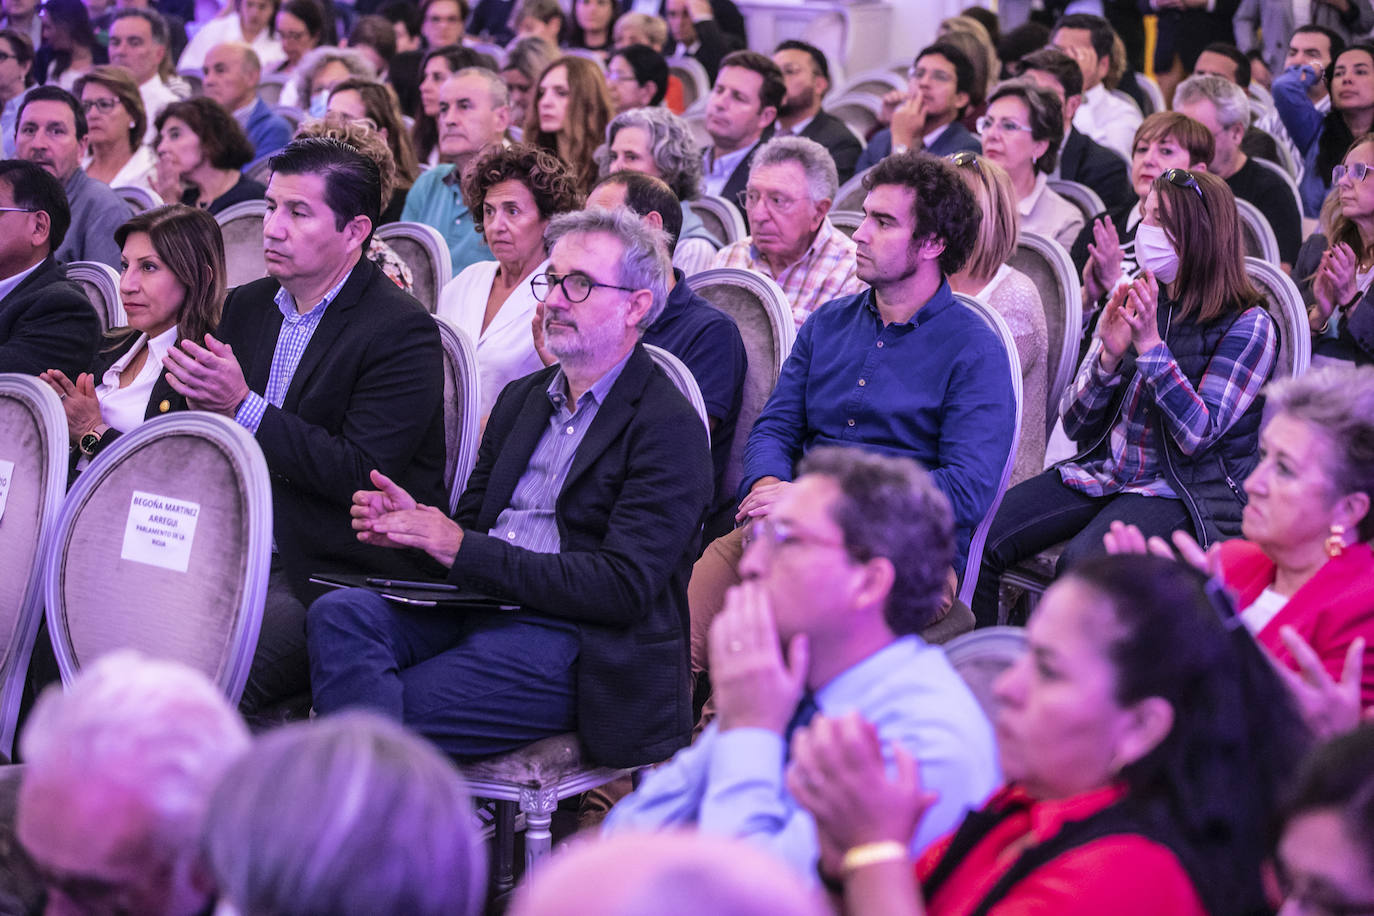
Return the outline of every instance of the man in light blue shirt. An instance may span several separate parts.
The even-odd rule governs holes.
[[[806,875],[814,875],[819,851],[814,821],[787,791],[784,780],[790,734],[819,710],[832,718],[856,712],[875,725],[890,761],[891,747],[902,746],[919,761],[922,785],[940,797],[911,842],[913,856],[956,826],[966,810],[981,803],[1000,781],[992,730],[979,705],[939,648],[927,645],[915,634],[931,622],[941,601],[944,576],[953,555],[953,521],[948,501],[915,461],[848,448],[824,447],[813,450],[800,464],[800,476],[755,529],[739,567],[745,583],[733,589],[711,632],[711,668],[717,717],[693,745],[647,776],[642,786],[610,811],[604,830],[652,830],[695,825],[701,830],[758,841]]]

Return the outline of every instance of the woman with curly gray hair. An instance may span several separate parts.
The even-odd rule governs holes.
[[[683,216],[683,224],[673,259],[674,266],[689,276],[709,267],[722,242],[709,233],[700,219],[691,209],[689,203],[700,195],[703,168],[701,150],[685,120],[661,107],[645,107],[626,111],[616,116],[606,128],[606,142],[595,151],[595,158],[603,177],[615,171],[627,170],[643,173],[663,180],[680,200]]]
[[[461,186],[463,199],[495,260],[472,263],[443,287],[436,315],[464,332],[476,345],[483,419],[506,383],[544,367],[535,347],[531,323],[538,305],[528,280],[548,267],[544,233],[552,216],[581,208],[582,202],[573,173],[564,162],[543,149],[524,143],[507,147],[489,146],[464,171]]]

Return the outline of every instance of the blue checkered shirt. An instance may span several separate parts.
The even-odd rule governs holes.
[[[298,314],[294,298],[285,288],[280,288],[274,300],[284,319],[276,343],[265,393],[261,395],[250,391],[235,413],[235,421],[255,435],[269,403],[280,408],[302,357],[328,306],[338,294],[351,275],[351,271],[329,290],[317,305],[304,314]]]

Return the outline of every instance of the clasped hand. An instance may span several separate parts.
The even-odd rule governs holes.
[[[1352,248],[1347,243],[1337,243],[1329,247],[1323,254],[1313,281],[1314,302],[1313,307],[1317,319],[1324,325],[1337,308],[1353,299],[1358,290],[1356,275],[1358,261]]]
[[[361,542],[374,546],[390,548],[416,548],[424,551],[444,566],[452,566],[463,538],[463,529],[438,508],[419,504],[405,490],[375,468],[369,476],[377,491],[355,491],[350,511],[352,526]]]
[[[93,377],[90,373],[81,373],[74,383],[60,370],[51,369],[39,374],[40,379],[49,385],[62,399],[62,404],[68,425],[69,439],[72,444],[78,444],[83,436],[92,431],[103,422]]]
[[[1157,326],[1158,285],[1152,273],[1148,270],[1129,285],[1118,286],[1113,292],[1099,321],[1097,333],[1102,345],[1099,361],[1103,370],[1113,372],[1129,348],[1133,347],[1139,356],[1161,343]]]
[[[241,367],[230,346],[207,334],[204,347],[187,338],[168,350],[164,362],[168,383],[175,391],[184,396],[192,409],[209,411],[232,417],[250,392]]]

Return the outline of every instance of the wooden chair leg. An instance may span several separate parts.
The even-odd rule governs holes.
[[[495,883],[498,894],[509,892],[514,886],[515,881],[514,870],[514,839],[517,810],[516,803],[509,801],[495,801],[496,818],[495,841],[497,856]]]

